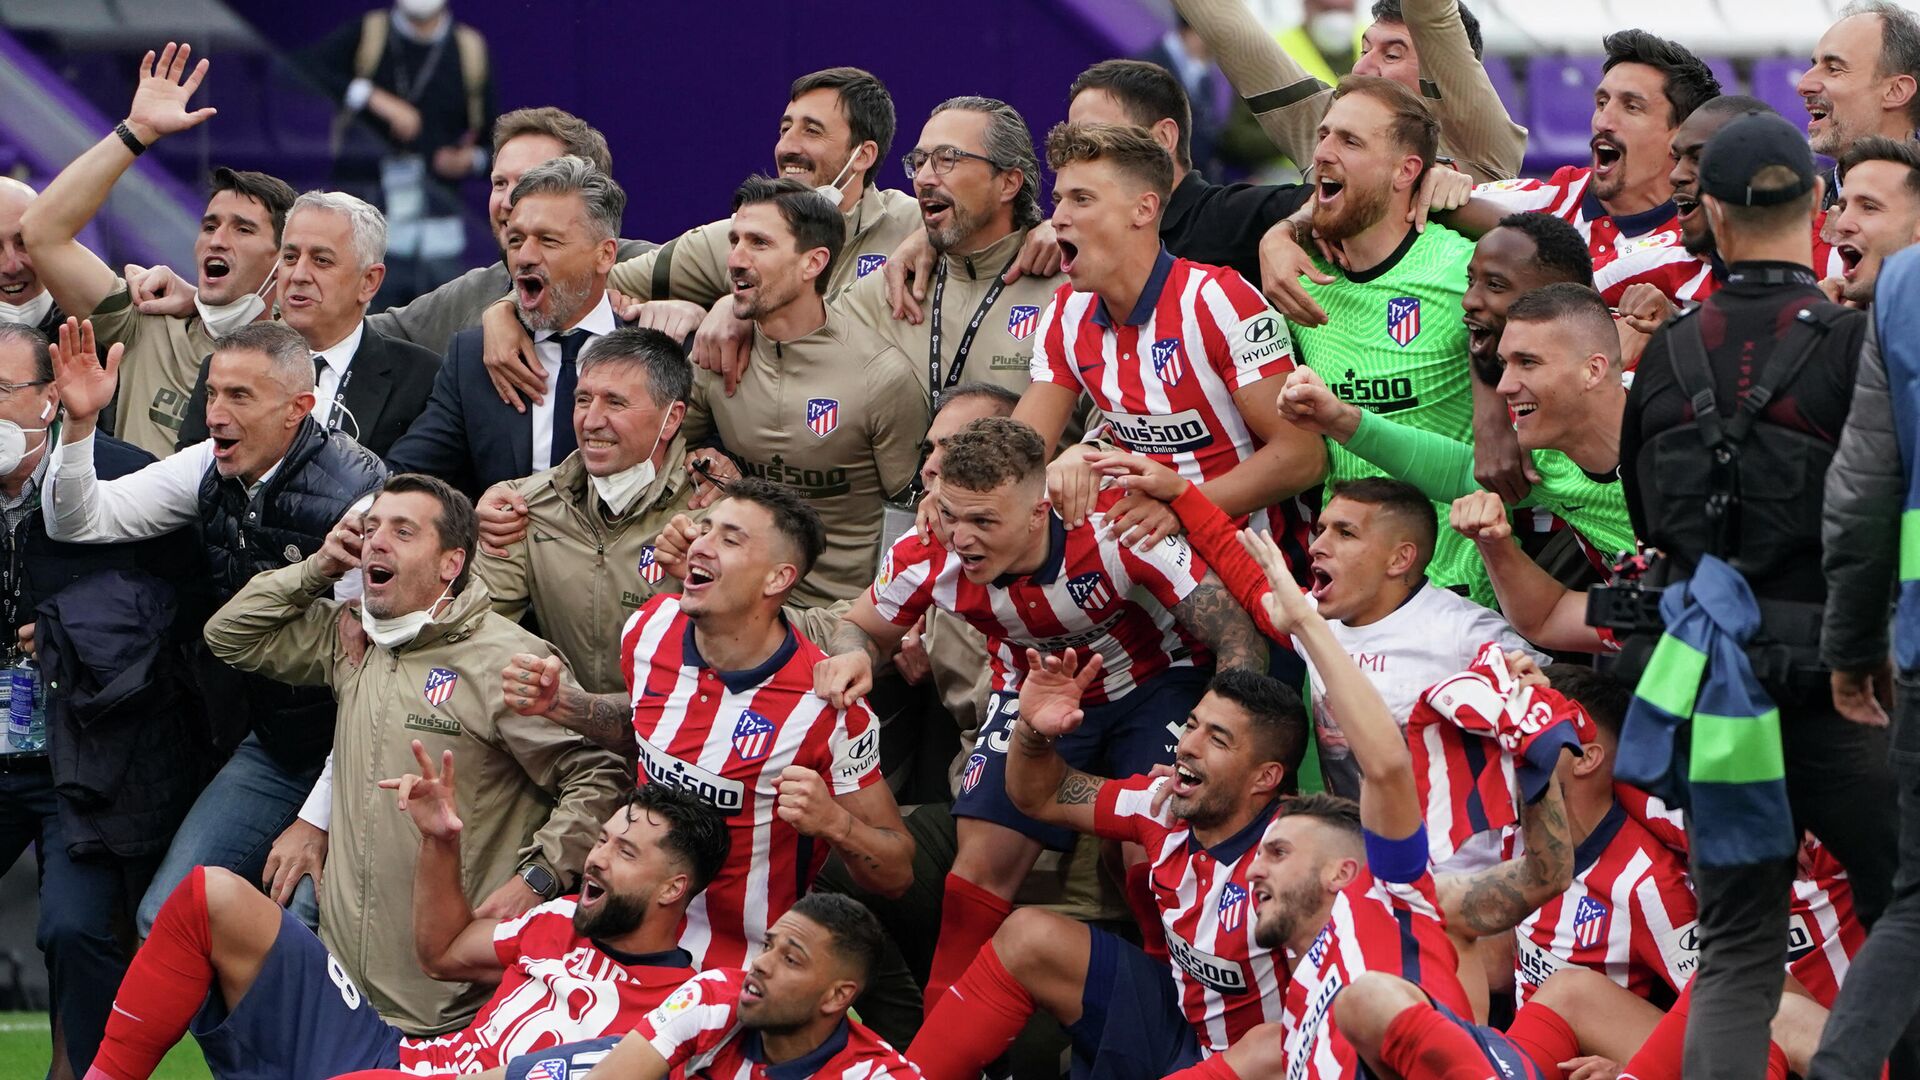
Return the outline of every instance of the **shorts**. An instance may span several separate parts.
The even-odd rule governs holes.
[[[383,1020],[316,935],[283,909],[280,930],[252,987],[230,1011],[214,991],[190,1024],[212,1075],[220,1080],[320,1080],[356,1070],[398,1068],[401,1031]]]
[[[1428,999],[1434,1009],[1455,1026],[1468,1033],[1478,1045],[1487,1062],[1495,1071],[1489,1074],[1505,1080],[1547,1080],[1535,1063],[1500,1031],[1490,1027],[1474,1024],[1455,1013],[1448,1007],[1432,1000],[1430,994]],[[1358,1064],[1358,1077],[1362,1080],[1378,1080],[1378,1074],[1372,1072],[1363,1061]]]
[[[1055,749],[1072,768],[1110,777],[1129,777],[1148,773],[1155,765],[1171,763],[1185,717],[1205,693],[1211,673],[1192,667],[1171,668],[1117,700],[1086,707],[1081,727],[1055,742]],[[1005,769],[1012,724],[1018,716],[1018,693],[994,689],[990,694],[977,740],[962,772],[960,791],[953,805],[953,816],[987,820],[1019,832],[1058,852],[1072,850],[1079,836],[1073,830],[1036,821],[1017,810],[1005,788]]]
[[[518,1056],[506,1063],[505,1080],[574,1080],[585,1076],[625,1036],[615,1035],[577,1042],[560,1044],[544,1050]]]
[[[1198,1063],[1203,1054],[1185,1014],[1167,962],[1151,958],[1139,948],[1109,932],[1089,926],[1090,952],[1080,1020],[1066,1028],[1073,1046],[1072,1080],[1154,1080]]]

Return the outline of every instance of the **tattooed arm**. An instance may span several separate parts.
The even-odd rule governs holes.
[[[619,753],[630,755],[634,748],[633,706],[625,694],[592,694],[563,683],[554,704],[545,714],[550,720],[579,734],[596,744]]]
[[[1082,716],[1079,702],[1087,686],[1099,675],[1098,653],[1081,665],[1073,649],[1059,658],[1043,657],[1029,649],[1029,670],[1021,685],[1017,718],[1011,726],[1004,781],[1009,797],[1022,812],[1037,820],[1087,833],[1094,832],[1096,799],[1106,780],[1072,769],[1054,749],[1055,740],[1077,728]]]
[[[1266,673],[1270,661],[1266,640],[1256,628],[1246,612],[1210,569],[1206,576],[1173,610],[1174,616],[1182,626],[1205,643],[1213,653],[1218,670],[1243,669]]]
[[[1512,929],[1539,907],[1568,888],[1573,878],[1574,846],[1563,791],[1564,771],[1571,758],[1563,756],[1562,767],[1538,802],[1526,808],[1522,815],[1523,855],[1468,875],[1441,875],[1435,880],[1438,899],[1448,930],[1470,941]]]

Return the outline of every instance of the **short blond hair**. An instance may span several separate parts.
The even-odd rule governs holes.
[[[1173,187],[1173,161],[1167,151],[1144,129],[1136,126],[1090,123],[1059,123],[1049,132],[1046,145],[1048,165],[1056,173],[1067,165],[1084,162],[1105,161],[1143,183],[1165,203]]]

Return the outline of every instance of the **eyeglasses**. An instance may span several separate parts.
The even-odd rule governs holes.
[[[14,393],[21,390],[41,386],[48,385],[51,380],[34,380],[22,382],[0,382],[0,400],[10,397]]]
[[[933,172],[937,175],[947,175],[963,158],[982,161],[997,172],[1002,168],[990,157],[946,145],[927,151],[916,148],[904,155],[902,161],[907,179],[914,179],[924,164],[931,163]]]

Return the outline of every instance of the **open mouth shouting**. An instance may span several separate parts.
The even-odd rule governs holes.
[[[683,593],[698,593],[711,586],[717,579],[717,574],[713,568],[704,564],[689,564],[683,583]]]
[[[217,462],[226,462],[232,459],[240,441],[238,437],[226,437],[218,435],[211,435],[214,446],[214,457]]]
[[[1328,206],[1334,203],[1344,190],[1344,181],[1334,179],[1323,175],[1316,184],[1315,197],[1318,204],[1322,206]]]
[[[953,202],[944,195],[928,193],[920,196],[919,202],[922,212],[924,226],[930,231],[937,230],[949,224],[952,216]]]
[[[514,281],[517,302],[522,309],[529,310],[538,308],[550,284],[545,271],[536,269],[522,272],[515,275]]]
[[[748,269],[735,269],[730,271],[730,279],[732,290],[737,300],[760,284],[758,274]]]
[[[201,274],[203,282],[210,284],[225,278],[232,272],[232,265],[225,256],[215,255],[208,255],[201,264]]]
[[[1330,569],[1323,564],[1316,562],[1310,570],[1310,587],[1309,594],[1317,601],[1324,601],[1335,581]]]
[[[607,889],[601,880],[592,871],[585,871],[582,877],[577,904],[579,908],[589,908],[601,901],[607,894]]]
[[[1605,177],[1611,175],[1620,165],[1624,157],[1624,148],[1610,136],[1603,134],[1594,137],[1589,141],[1592,155],[1592,171],[1596,177]]]
[[[1488,355],[1496,336],[1495,330],[1471,316],[1465,316],[1462,321],[1468,333],[1469,353],[1474,356],[1483,357]]]
[[[1843,266],[1843,277],[1850,281],[1855,279],[1864,258],[1864,251],[1850,241],[1836,244],[1834,249],[1841,259]]]
[[[1676,220],[1684,225],[1699,211],[1700,204],[1697,195],[1681,191],[1676,189],[1672,196],[1672,200],[1676,210]]]
[[[1077,243],[1069,240],[1064,237],[1058,237],[1057,241],[1062,257],[1062,271],[1071,274],[1072,270],[1077,258],[1078,250]]]
[[[1192,769],[1186,761],[1178,761],[1174,766],[1171,794],[1176,798],[1191,799],[1205,782],[1204,777]]]
[[[1807,131],[1810,138],[1818,134],[1825,126],[1830,117],[1832,108],[1830,101],[1822,98],[1810,98],[1804,98],[1805,107],[1809,116]]]
[[[393,583],[397,573],[391,565],[381,561],[365,560],[363,564],[364,588],[369,591],[378,591]]]

